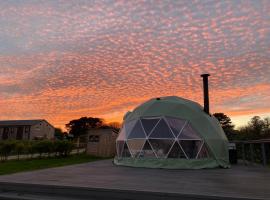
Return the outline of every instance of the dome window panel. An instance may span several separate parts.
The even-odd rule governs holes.
[[[154,151],[158,158],[166,158],[166,157],[174,142],[174,140],[162,139],[149,139],[149,143],[150,143]]]
[[[119,136],[118,134],[117,140],[121,140],[119,141],[123,140],[126,140],[126,132],[124,128],[123,127],[120,131]]]
[[[156,156],[151,146],[148,141],[146,141],[143,148],[138,157],[139,158],[156,158]]]
[[[122,157],[131,157],[131,155],[128,147],[126,143],[125,142],[122,154]]]
[[[182,140],[180,141],[179,141],[182,148],[189,159],[194,159],[196,158],[199,151],[200,150],[203,143],[203,141],[199,140]]]
[[[179,134],[183,129],[187,122],[186,120],[182,120],[170,117],[166,117],[166,120],[168,124],[173,132],[176,138]]]
[[[179,140],[189,140],[187,139],[194,140],[199,140],[201,139],[199,135],[196,132],[191,126],[189,122],[183,129],[179,135],[179,137],[178,135]]]
[[[175,137],[171,131],[169,127],[165,121],[164,119],[161,119],[155,127],[154,129],[151,133],[149,137],[150,138],[166,138],[170,139],[171,138],[175,138]]]
[[[129,122],[124,125],[125,129],[126,137],[130,134],[133,128],[138,120],[133,120]]]
[[[160,118],[143,118],[142,120],[141,118],[142,125],[144,129],[147,136],[150,134],[153,129],[157,124],[159,122]]]
[[[117,154],[118,158],[122,157],[122,153],[124,148],[125,142],[126,141],[122,141],[118,140],[116,144]]]
[[[138,138],[145,139],[146,137],[145,133],[142,127],[140,120],[138,120],[133,128],[132,128],[130,133],[128,133],[128,139]]]
[[[130,139],[132,140],[128,140],[127,142],[130,152],[132,156],[133,157],[135,158],[136,156],[137,158],[140,153],[145,143],[146,139]]]
[[[187,157],[180,146],[178,142],[175,142],[169,152],[168,157],[169,158],[179,158],[186,159]]]
[[[205,142],[202,147],[197,156],[197,159],[210,158],[209,152],[207,147],[206,146]]]

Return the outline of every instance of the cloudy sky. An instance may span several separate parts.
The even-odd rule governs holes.
[[[94,1],[55,1],[10,0],[0,2],[0,119],[21,119],[44,118],[56,126],[61,127],[72,119],[84,116],[95,116],[104,118],[108,121],[121,121],[123,114],[150,98],[159,96],[176,95],[202,103],[202,87],[200,74],[207,72],[211,74],[210,83],[211,112],[223,112],[231,116],[236,125],[245,124],[249,117],[255,115],[270,116],[270,0],[217,1],[213,0],[193,1],[152,0]]]

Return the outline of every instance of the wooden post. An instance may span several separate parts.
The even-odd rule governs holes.
[[[245,164],[246,164],[245,157],[245,145],[246,144],[242,143],[242,159],[244,163]]]
[[[265,167],[267,164],[266,155],[265,148],[265,144],[263,143],[261,143],[261,147],[262,157],[262,163]]]
[[[77,152],[76,152],[78,156],[79,152],[80,142],[80,137],[78,137],[76,147]]]
[[[249,147],[250,146],[251,162],[254,163],[254,144],[250,143]]]

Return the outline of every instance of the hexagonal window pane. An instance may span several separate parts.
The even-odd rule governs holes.
[[[130,139],[132,140],[128,140],[127,143],[129,147],[129,149],[133,157],[138,157],[138,156],[142,149],[145,143],[146,139]]]
[[[186,157],[183,151],[178,143],[179,142],[175,142],[168,155],[168,158],[185,158],[186,160]]]
[[[149,141],[151,145],[152,146],[154,151],[158,158],[165,158],[167,155],[172,146],[172,145],[174,142],[174,140],[164,139],[149,139]]]
[[[157,124],[160,119],[161,118],[145,118],[141,119],[142,124],[145,131],[146,135],[149,135],[153,129]]]
[[[156,156],[153,151],[153,150],[148,141],[146,141],[143,148],[138,157],[141,158],[156,158]]]
[[[116,144],[117,155],[118,157],[122,157],[122,154],[125,143],[125,141],[122,141],[118,140]]]
[[[131,156],[130,152],[126,143],[125,142],[122,154],[122,157],[131,157]]]
[[[197,159],[209,158],[210,157],[208,149],[204,143],[197,157]]]
[[[128,135],[128,139],[136,138],[140,138],[145,139],[146,137],[146,136],[142,127],[141,124],[140,120],[138,120],[135,125],[131,131]]]
[[[183,140],[188,139],[192,139],[196,140],[201,139],[194,129],[193,129],[189,123],[184,127],[184,128],[178,137],[180,140],[185,139]]]
[[[118,138],[117,136],[117,140],[126,140],[126,133],[124,128],[122,128],[119,133]]]
[[[184,127],[187,122],[187,121],[174,118],[168,117],[166,117],[166,119],[168,123],[168,124],[176,137],[178,136],[180,132]]]
[[[170,129],[164,119],[161,119],[150,135],[149,138],[175,138],[175,137],[171,131],[170,130]]]
[[[127,123],[126,122],[124,126],[125,128],[126,137],[130,134],[132,129],[135,125],[138,120],[133,120]]]
[[[197,155],[201,147],[201,145],[204,143],[200,140],[182,140],[181,139],[180,144],[185,153],[188,157],[188,158],[192,159],[196,158]]]

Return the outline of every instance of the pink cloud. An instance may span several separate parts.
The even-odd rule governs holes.
[[[98,2],[92,3],[88,2],[66,1],[60,2],[42,1],[38,3],[28,2],[23,4],[1,3],[0,16],[6,21],[0,21],[0,37],[3,41],[0,50],[0,99],[1,119],[46,118],[57,126],[62,126],[71,119],[83,116],[99,116],[110,120],[120,120],[125,112],[132,109],[144,101],[157,96],[176,95],[203,103],[200,73],[210,72],[211,112],[225,112],[233,116],[255,113],[269,112],[270,70],[270,31],[269,27],[270,19],[270,3],[266,1],[242,3],[238,4],[234,2],[216,2],[212,3],[191,1],[186,2],[144,1],[116,1],[112,3]]]

